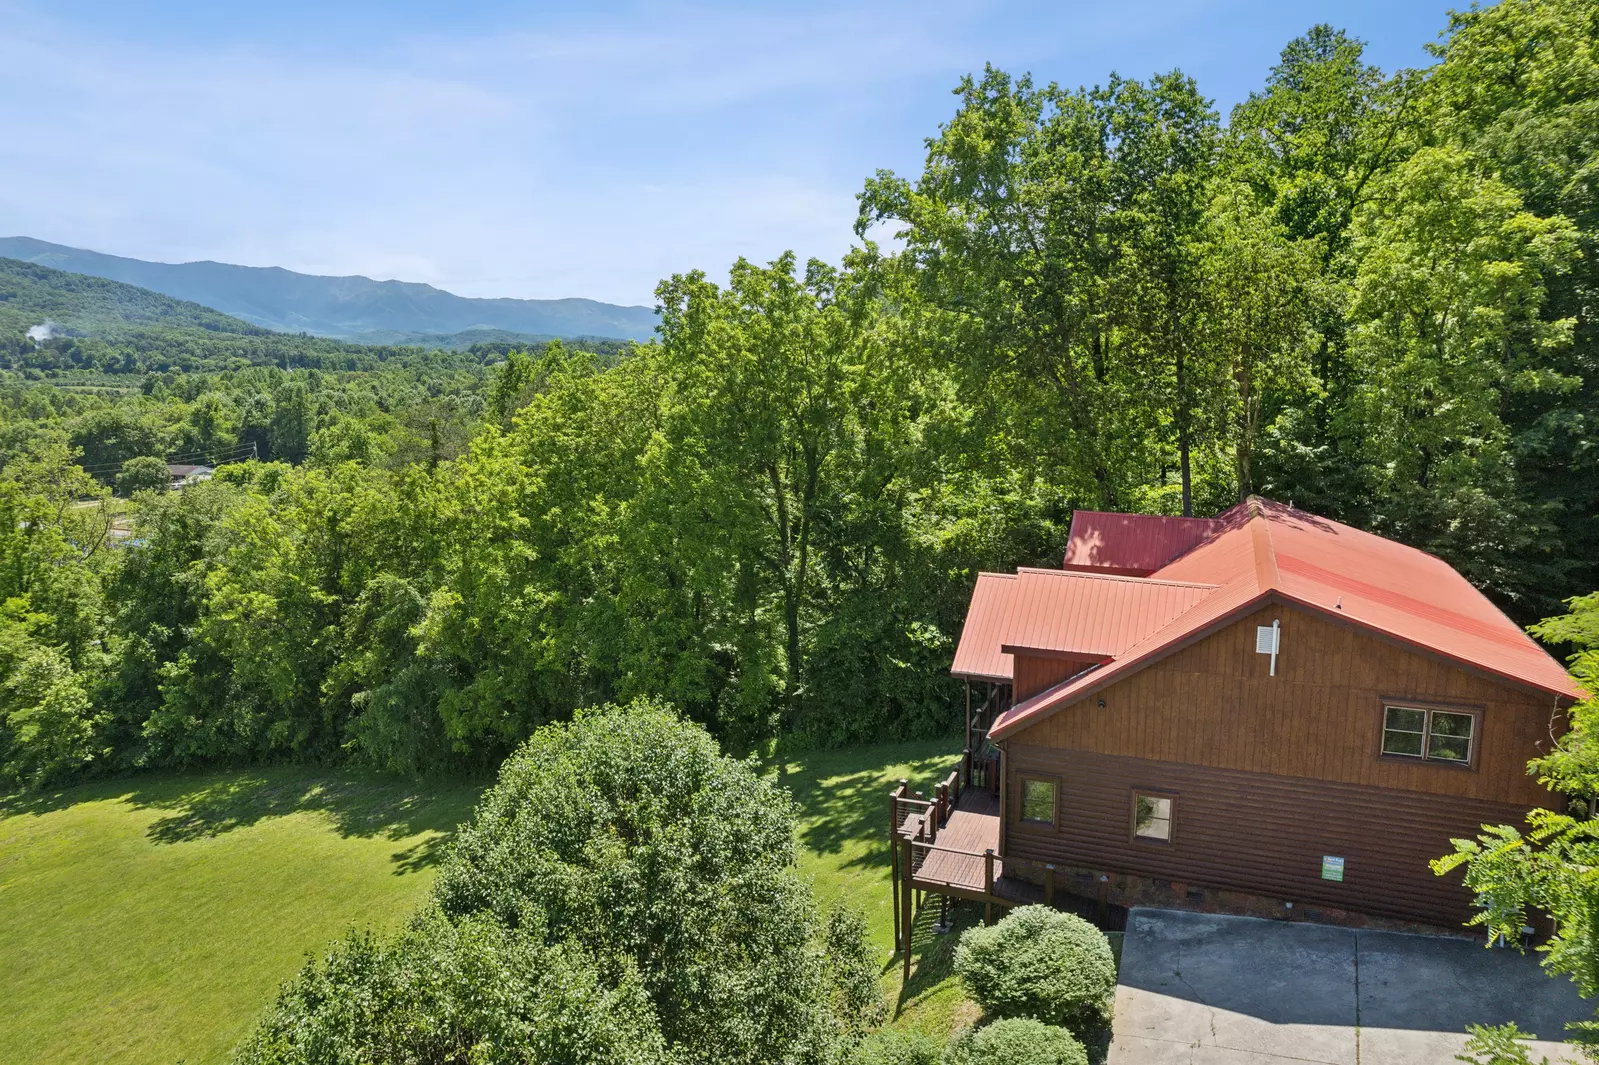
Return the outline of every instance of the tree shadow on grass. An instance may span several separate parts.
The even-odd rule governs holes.
[[[399,842],[421,837],[392,855],[396,875],[417,871],[437,863],[458,825],[468,819],[487,782],[407,780],[362,773],[290,765],[237,771],[134,776],[50,792],[0,797],[0,816],[43,814],[85,802],[115,800],[160,814],[145,830],[152,843],[171,845],[213,838],[275,818],[304,813],[322,814],[342,838],[380,838]]]
[[[894,1009],[896,1018],[954,978],[954,954],[962,933],[982,922],[983,908],[977,903],[950,900],[951,927],[944,933],[935,931],[941,912],[940,898],[929,894],[912,922],[911,978],[902,984]],[[903,965],[903,958],[896,953],[889,966]]]
[[[804,847],[818,854],[837,854],[850,844],[865,842],[867,853],[846,862],[846,866],[886,865],[888,858],[889,810],[887,797],[901,777],[908,780],[912,789],[931,793],[931,789],[954,768],[959,756],[953,739],[868,747],[854,750],[814,752],[795,758],[784,781],[799,806],[799,838]]]

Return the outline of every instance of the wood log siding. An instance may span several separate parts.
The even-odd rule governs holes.
[[[1097,660],[1084,657],[1046,656],[1032,655],[1019,651],[1013,655],[1015,701],[1019,702],[1080,672]]]
[[[1522,809],[1555,801],[1526,771],[1526,761],[1550,748],[1552,728],[1564,731],[1564,712],[1556,713],[1551,699],[1288,604],[1276,604],[1256,612],[1008,738],[1011,745],[1069,749],[1209,767],[1514,804]],[[1475,763],[1469,768],[1379,755],[1384,701],[1460,706],[1482,711]],[[1270,625],[1277,618],[1282,628],[1277,677],[1268,676],[1269,657],[1255,652],[1256,625]]]
[[[1019,789],[1013,787],[1006,812],[1004,859],[1169,879],[1194,887],[1235,891],[1370,914],[1451,926],[1469,917],[1471,896],[1461,885],[1460,871],[1440,879],[1428,869],[1428,860],[1450,851],[1449,838],[1475,835],[1479,823],[1518,823],[1525,815],[1524,806],[1035,746],[1013,742],[1007,745],[1011,781],[1036,773],[1060,777],[1058,826],[1020,820]],[[1134,790],[1174,796],[1171,843],[1133,839],[1130,831]],[[1330,855],[1346,859],[1344,882],[1321,880],[1321,858]]]

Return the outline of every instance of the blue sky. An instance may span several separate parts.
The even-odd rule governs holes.
[[[660,277],[698,267],[720,278],[738,255],[767,261],[785,249],[835,261],[851,244],[855,193],[877,167],[917,173],[925,139],[952,113],[955,81],[986,63],[1073,86],[1181,67],[1225,112],[1261,82],[1285,42],[1320,20],[1342,26],[1368,42],[1368,57],[1385,69],[1419,65],[1447,19],[1443,3],[1231,0],[1016,3],[882,3],[781,5],[398,2],[0,2],[0,231],[163,262],[205,259],[423,281],[469,296],[578,297],[647,304]]]

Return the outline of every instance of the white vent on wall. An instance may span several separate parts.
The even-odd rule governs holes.
[[[1274,620],[1271,626],[1257,626],[1256,653],[1271,656],[1270,675],[1275,676],[1276,663],[1280,645],[1280,620]]]

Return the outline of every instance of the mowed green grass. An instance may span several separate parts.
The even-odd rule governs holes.
[[[143,1065],[222,1062],[304,960],[353,927],[394,927],[420,903],[449,835],[469,814],[486,783],[410,782],[289,766],[227,773],[156,775],[95,784],[38,796],[0,797],[0,1063]],[[933,935],[936,901],[917,920],[912,980],[903,988],[894,949],[888,859],[888,793],[901,777],[927,791],[955,765],[955,743],[946,741],[873,746],[795,756],[782,779],[799,803],[799,871],[812,880],[823,907],[844,901],[866,912],[894,1024],[942,1036],[977,1016],[949,969],[956,935]],[[980,907],[957,910],[958,929],[981,919]]]
[[[939,900],[929,897],[913,926],[911,979],[903,984],[903,968],[893,949],[893,914],[889,857],[889,794],[902,778],[927,795],[956,766],[959,755],[957,740],[945,740],[864,747],[799,755],[789,761],[784,781],[799,804],[799,870],[813,880],[818,900],[825,908],[842,901],[861,909],[867,916],[872,941],[883,962],[883,982],[891,1026],[919,1030],[940,1039],[977,1019],[979,1011],[964,993],[952,970],[953,954],[960,932],[982,920],[982,906],[970,903],[952,905],[953,930],[941,935],[932,930],[939,914]]]
[[[419,786],[375,778],[289,768],[206,775],[169,775],[97,784],[39,796],[0,800],[0,1062],[144,1065],[222,1061],[304,959],[353,926],[392,926],[414,908],[432,878],[441,841],[470,814],[481,784]]]

